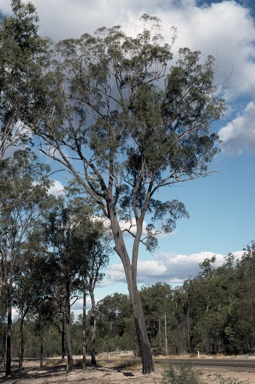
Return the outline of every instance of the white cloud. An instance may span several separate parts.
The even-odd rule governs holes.
[[[216,255],[216,260],[213,266],[217,267],[223,264],[225,255],[212,253],[214,252],[205,251],[200,253],[187,255],[177,254],[173,255],[169,254],[157,254],[152,260],[138,261],[138,283],[148,285],[154,284],[157,282],[165,282],[169,284],[182,284],[184,280],[195,277],[201,270],[199,266],[207,257],[209,259]],[[106,272],[106,276],[102,283],[106,280],[107,284],[106,285],[122,283],[126,282],[126,280],[123,268],[121,264],[115,263],[110,266]],[[234,252],[234,256],[241,256],[243,252]]]
[[[168,254],[159,254],[151,261],[140,261],[138,268],[138,278],[139,282],[146,284],[150,284],[155,283],[159,281],[166,282],[170,284],[177,283],[182,283],[186,279],[190,277],[194,277],[200,270],[199,263],[203,262],[206,258],[210,258],[216,256],[216,267],[223,262],[223,255],[215,255],[213,252],[202,252],[198,254],[184,255],[178,254],[174,255]]]
[[[83,307],[83,300],[84,299],[80,298],[77,300],[72,304],[72,303],[71,301],[72,306],[71,307],[72,311],[82,311]],[[86,300],[86,305],[87,309],[90,309],[91,307],[91,301],[90,297],[87,297]]]
[[[223,143],[223,148],[226,153],[232,155],[253,152],[255,151],[255,102],[250,102],[246,107],[234,120],[230,122],[224,127],[219,131],[219,136]]]
[[[55,180],[53,185],[52,185],[48,191],[48,194],[51,194],[57,196],[61,195],[65,192],[63,192],[64,187],[61,182],[60,182],[56,180]]]
[[[125,233],[131,232],[129,233],[135,234],[136,232],[136,223],[134,218],[132,218],[131,221],[128,221],[120,220],[120,227],[122,231],[125,231]],[[145,235],[147,234],[146,229],[147,224],[145,220],[143,223],[142,234]]]
[[[116,263],[112,264],[112,266],[111,264],[106,273],[106,278],[102,281],[106,280],[108,282],[107,286],[108,285],[113,282],[124,282],[126,281],[124,271],[122,264]]]
[[[77,300],[73,303],[71,301],[72,306],[71,307],[72,311],[82,311],[83,307],[83,299],[81,298]],[[91,301],[88,297],[87,301],[87,305],[88,303],[90,307],[91,305]]]
[[[167,40],[172,38],[171,27],[175,26],[178,30],[178,39],[174,47],[187,46],[193,49],[200,49],[203,53],[214,55],[218,60],[219,80],[226,80],[225,76],[232,75],[228,84],[227,97],[234,97],[241,93],[252,93],[255,82],[254,72],[255,66],[255,51],[254,47],[255,31],[254,23],[248,9],[233,1],[223,1],[206,5],[198,6],[195,0],[162,0],[156,2],[152,0],[121,0],[117,2],[113,0],[96,0],[91,3],[89,0],[55,0],[53,5],[52,0],[33,0],[40,18],[40,32],[52,38],[56,41],[70,37],[80,37],[84,32],[92,33],[98,28],[102,26],[110,27],[114,25],[121,25],[128,34],[136,34],[142,26],[138,19],[144,13],[159,17],[163,24],[163,34]],[[2,0],[0,9],[6,12],[10,12],[9,0]]]
[[[71,307],[71,311],[77,316],[80,314],[82,314],[83,308],[83,299],[81,298],[77,300],[76,300]],[[86,302],[86,311],[89,311],[91,308],[92,307],[91,302],[91,298],[88,296],[87,295]],[[95,297],[95,301],[96,303],[100,300],[96,298]]]
[[[0,9],[1,13],[5,15],[10,13],[11,11],[10,1],[6,0],[3,0],[1,3]]]
[[[131,220],[126,220],[128,221],[121,220],[119,221],[120,227],[125,236],[130,234],[135,235],[136,233],[136,223],[134,218],[131,218]],[[142,235],[145,236],[147,235],[146,227],[147,225],[146,221],[144,219],[142,230]],[[105,228],[110,228],[110,222],[107,218],[106,220],[105,218],[104,223]]]
[[[30,135],[30,131],[28,127],[19,120],[19,121],[13,124],[7,125],[2,124],[1,120],[0,123],[0,130],[1,134],[0,139],[0,157],[1,159],[5,159],[9,157],[12,157],[15,151],[19,150],[24,149],[24,145],[21,140],[27,137],[27,139]]]
[[[40,18],[40,34],[49,36],[56,41],[70,37],[80,37],[84,32],[92,33],[98,28],[102,26],[110,27],[114,25],[121,25],[128,34],[136,35],[142,26],[138,19],[144,13],[161,18],[163,27],[162,32],[166,40],[170,41],[172,35],[171,26],[177,27],[178,36],[173,48],[175,54],[179,47],[187,46],[193,50],[198,49],[205,55],[212,54],[216,59],[216,82],[221,84],[223,95],[227,102],[232,104],[231,109],[235,111],[234,103],[241,97],[245,97],[248,102],[253,100],[255,85],[255,28],[254,21],[248,8],[233,1],[212,2],[210,6],[194,0],[160,0],[156,2],[152,0],[121,0],[117,2],[113,0],[96,0],[91,3],[89,0],[55,0],[53,5],[52,0],[32,0],[36,7]],[[220,133],[225,140],[225,149],[227,153],[233,153],[247,151],[254,151],[253,123],[251,119],[253,112],[253,104],[250,103],[244,112],[239,114],[233,122],[222,129]],[[5,13],[10,11],[9,0],[2,0],[0,8]],[[248,129],[244,129],[245,120],[249,123]],[[240,144],[238,149],[237,140]]]

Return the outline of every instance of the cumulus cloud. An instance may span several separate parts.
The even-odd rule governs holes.
[[[207,258],[209,259],[216,255],[216,262],[213,264],[217,267],[223,264],[225,255],[212,253],[214,252],[205,251],[200,253],[187,255],[177,254],[173,255],[164,253],[158,254],[151,260],[138,261],[138,283],[148,285],[154,284],[157,282],[165,282],[169,284],[182,284],[184,280],[194,277],[201,271],[199,264],[203,262]],[[106,285],[121,283],[125,282],[126,280],[123,268],[121,264],[116,263],[111,265],[107,271],[106,276],[102,283],[106,280]],[[243,252],[239,251],[234,253],[237,258],[241,256]]]
[[[252,95],[255,83],[254,71],[255,67],[255,51],[254,47],[255,31],[254,23],[249,9],[233,1],[211,2],[210,6],[194,0],[161,0],[156,2],[152,0],[119,0],[118,2],[111,0],[96,0],[91,3],[89,0],[55,0],[53,5],[51,0],[33,0],[40,18],[40,32],[56,41],[70,37],[80,37],[84,32],[92,33],[98,28],[103,26],[110,27],[114,25],[121,25],[128,34],[137,34],[143,25],[139,22],[140,16],[145,13],[157,17],[162,20],[163,27],[162,32],[166,40],[172,40],[171,26],[177,27],[178,37],[174,47],[175,51],[180,47],[187,46],[193,49],[199,49],[205,54],[213,54],[217,60],[218,82],[224,82],[230,77],[225,90],[225,95],[229,99],[237,97],[240,93]],[[5,13],[10,12],[9,0],[2,0],[0,8]]]
[[[227,154],[232,155],[253,152],[255,151],[255,102],[250,102],[242,112],[238,114],[238,116],[219,131],[219,136],[223,143],[223,149]]]
[[[79,299],[75,301],[71,307],[71,311],[73,312],[75,316],[79,316],[77,315],[82,314],[83,308],[83,300],[84,299],[80,298]],[[90,310],[92,306],[91,302],[91,298],[88,296],[87,295],[86,302],[86,310],[88,311]],[[96,303],[100,300],[97,298],[95,298],[95,301]]]
[[[77,312],[75,311],[82,312],[83,306],[83,299],[81,298],[77,300],[73,303],[73,304],[71,308],[71,310]],[[86,304],[87,310],[91,309],[91,301],[90,297],[87,297],[86,300]]]
[[[51,194],[57,196],[61,195],[65,192],[63,190],[64,188],[64,187],[61,182],[60,182],[56,180],[55,179],[53,184],[48,191],[48,194]]]
[[[136,234],[136,223],[134,218],[133,217],[130,221],[126,221],[122,220],[120,222],[120,227],[123,232],[127,234],[129,232],[133,234]],[[147,224],[146,221],[143,222],[142,235],[146,235],[147,234],[146,229]]]

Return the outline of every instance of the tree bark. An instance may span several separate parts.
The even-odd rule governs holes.
[[[144,314],[142,305],[139,293],[136,282],[132,282],[129,290],[133,311],[135,325],[139,348],[141,358],[142,362],[142,374],[149,374],[154,371],[154,367],[151,350],[148,337],[146,326],[144,318]],[[128,284],[130,278],[127,275]]]
[[[20,322],[20,339],[19,356],[19,369],[20,371],[23,367],[23,363],[24,347],[24,319],[23,310],[21,315]]]
[[[64,363],[65,355],[65,315],[63,312],[62,320],[62,324],[61,328],[62,326],[61,333],[61,347],[62,355],[61,359],[62,363]]]
[[[67,349],[66,347],[67,357],[67,372],[71,372],[73,369],[73,363],[72,348],[71,329],[71,317],[70,298],[70,284],[68,279],[67,277],[66,286],[66,297],[65,308],[66,328],[66,343]]]
[[[142,374],[149,374],[154,372],[154,365],[150,346],[145,322],[143,309],[137,285],[136,276],[137,278],[137,264],[135,260],[133,266],[130,261],[123,238],[123,234],[122,233],[118,222],[115,215],[113,213],[111,222],[115,243],[115,250],[119,256],[122,262],[128,286],[133,312],[136,332],[142,364]],[[134,259],[137,260],[137,253]],[[138,252],[138,246],[135,251]]]
[[[40,317],[40,368],[44,367],[43,366],[43,331],[42,320]]]
[[[9,283],[8,282],[7,291],[7,323],[6,342],[6,370],[5,374],[6,376],[10,376],[11,374],[11,363],[12,357],[11,345],[12,325],[12,306],[11,295],[11,291]]]
[[[91,363],[92,365],[96,365],[96,349],[95,342],[96,338],[95,333],[96,328],[95,321],[95,313],[96,307],[95,298],[93,290],[90,290],[91,304],[92,304],[90,321],[91,331]]]
[[[86,368],[86,356],[87,350],[86,346],[87,342],[86,335],[86,280],[84,279],[83,298],[83,302],[82,327],[83,338],[82,341],[82,356],[83,370],[87,369]]]

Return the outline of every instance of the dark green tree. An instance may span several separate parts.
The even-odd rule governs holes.
[[[216,88],[214,82],[215,64],[212,56],[202,59],[199,51],[192,52],[188,48],[180,49],[176,63],[171,66],[172,55],[170,46],[165,43],[160,31],[160,20],[143,14],[144,29],[134,38],[127,36],[120,27],[101,28],[93,35],[85,34],[79,39],[64,40],[56,46],[56,54],[52,57],[51,73],[46,73],[45,82],[50,87],[43,101],[38,100],[37,111],[39,116],[45,113],[45,118],[30,127],[41,140],[41,150],[66,167],[76,180],[99,206],[110,225],[115,245],[115,249],[123,264],[132,305],[144,374],[152,372],[154,368],[141,302],[137,286],[137,271],[139,247],[142,242],[150,251],[157,246],[156,233],[170,233],[175,227],[177,219],[187,215],[184,205],[175,199],[162,202],[157,194],[160,189],[207,175],[209,171],[208,167],[218,150],[218,136],[213,132],[212,123],[221,117],[224,110],[223,101],[215,96]],[[133,238],[133,245],[130,255],[125,242],[125,232]],[[149,221],[144,231],[145,218]],[[29,124],[30,113],[25,123]]]
[[[190,352],[190,336],[191,320],[189,307],[190,305],[188,297],[187,292],[184,286],[176,287],[173,293],[173,302],[174,308],[173,308],[170,320],[170,336],[169,351],[174,354],[181,354],[186,352],[186,351]]]
[[[6,301],[7,318],[6,359],[6,376],[10,375],[11,359],[11,335],[12,313],[12,304],[15,288],[18,283],[19,277],[26,265],[25,250],[25,244],[29,234],[33,227],[35,221],[40,215],[47,202],[48,198],[47,192],[50,185],[48,178],[49,170],[48,166],[39,163],[35,155],[28,150],[15,152],[12,158],[2,160],[0,165],[1,169],[0,172],[3,179],[8,181],[8,194],[2,200],[2,205],[3,209],[0,212],[0,252],[1,274],[2,293]],[[18,199],[20,203],[16,204]]]
[[[96,365],[96,335],[95,330],[96,308],[96,303],[95,296],[94,292],[96,284],[102,280],[103,276],[102,269],[106,267],[109,261],[109,256],[110,252],[109,241],[107,234],[104,239],[102,233],[103,227],[101,226],[93,236],[93,242],[92,247],[88,250],[87,257],[87,270],[85,276],[86,286],[90,296],[91,300],[90,322],[91,332],[91,364]],[[86,326],[84,323],[84,335],[86,331]],[[85,319],[86,314],[84,310],[83,316]],[[85,358],[84,353],[83,354],[83,358]],[[97,237],[100,235],[100,238]]]
[[[24,4],[19,0],[12,0],[11,3],[13,15],[4,17],[0,21],[0,92],[1,96],[0,101],[0,160],[8,156],[8,154],[13,152],[14,148],[23,144],[29,140],[29,131],[28,127],[24,125],[24,114],[26,114],[26,119],[33,121],[32,113],[36,113],[34,108],[39,101],[40,97],[40,87],[42,83],[38,82],[42,69],[41,64],[46,58],[45,54],[48,43],[47,39],[42,39],[38,34],[38,18],[35,11],[35,7],[30,3]],[[30,117],[27,116],[31,113]]]
[[[131,318],[132,314],[132,308],[129,296],[124,294],[115,293],[112,295],[108,295],[97,303],[96,311],[97,319],[97,327],[100,339],[103,339],[103,343],[105,350],[112,350],[121,349],[122,345],[120,344],[120,340],[124,334],[126,330],[126,322]]]
[[[27,347],[24,337],[24,327],[25,323],[28,319],[32,320],[37,324],[36,329],[36,336],[38,336],[38,342],[34,345],[40,345],[40,353],[38,352],[38,358],[40,355],[40,365],[43,366],[43,354],[45,329],[49,327],[49,323],[56,324],[60,310],[58,303],[63,301],[63,292],[59,293],[56,283],[56,277],[57,273],[56,266],[49,250],[49,246],[45,240],[45,229],[42,225],[41,218],[34,221],[33,226],[25,243],[23,252],[24,266],[16,281],[17,289],[15,293],[15,299],[14,303],[19,313],[20,335],[19,362],[20,368],[22,368],[24,351]],[[51,206],[53,201],[55,200],[53,196],[48,196],[47,201],[43,208],[43,215]],[[49,313],[45,314],[48,307]]]
[[[255,243],[254,241],[245,248],[241,259],[236,261],[235,270],[235,274],[229,272],[228,275],[232,282],[232,290],[229,289],[229,296],[231,299],[229,307],[229,323],[225,330],[227,337],[227,344],[228,352],[235,353],[247,353],[253,349],[255,345],[255,314],[254,310],[255,306],[255,292],[254,288],[255,280]]]
[[[56,285],[60,286],[64,293],[63,298],[65,304],[65,308],[66,342],[67,364],[67,371],[73,371],[72,341],[71,340],[71,309],[72,301],[76,300],[80,282],[79,273],[85,261],[85,253],[83,248],[80,248],[81,243],[76,236],[76,224],[75,219],[71,212],[70,208],[66,207],[63,199],[58,199],[51,210],[48,214],[48,220],[44,222],[47,241],[52,250],[51,256],[53,264],[55,264],[56,278]]]
[[[84,198],[77,197],[66,202],[64,198],[60,198],[56,199],[50,210],[45,215],[44,224],[46,240],[48,244],[50,256],[55,266],[56,275],[55,276],[56,286],[55,290],[64,292],[64,297],[58,294],[61,304],[61,297],[65,304],[64,315],[65,313],[67,360],[67,370],[71,371],[73,367],[71,325],[71,307],[80,296],[81,291],[85,297],[88,290],[91,297],[93,311],[95,306],[94,291],[96,283],[100,281],[103,277],[101,269],[106,266],[108,259],[107,249],[104,249],[101,241],[103,226],[102,221],[98,220],[93,221],[92,212],[92,206]],[[95,352],[92,347],[92,361],[95,362]],[[90,319],[93,324],[94,317]]]
[[[157,283],[153,285],[148,287],[141,287],[140,294],[144,310],[145,319],[150,342],[156,353],[168,352],[168,331],[167,327],[169,320],[171,324],[171,318],[173,310],[172,291],[171,287],[167,284]]]

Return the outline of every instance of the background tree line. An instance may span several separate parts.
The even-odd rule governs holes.
[[[154,354],[195,354],[199,351],[206,354],[244,354],[253,351],[255,346],[254,286],[255,280],[254,266],[255,256],[255,243],[251,243],[244,251],[241,259],[236,259],[232,254],[226,255],[223,266],[215,267],[215,257],[206,260],[200,265],[201,270],[196,277],[185,280],[182,286],[174,288],[165,283],[157,283],[151,286],[142,287],[140,291],[150,345]],[[135,354],[139,354],[139,349],[135,335],[135,327],[129,295],[121,294],[116,292],[97,302],[95,310],[88,311],[86,331],[87,345],[89,351],[95,341],[95,352],[115,352],[119,350],[132,350]],[[43,342],[43,357],[60,356],[63,352],[63,339],[61,331],[63,316],[63,310],[52,303],[53,299],[46,290],[43,297],[48,294],[48,301],[44,303],[41,312],[42,320],[36,310],[27,313],[24,323],[24,357],[41,357],[40,343]],[[83,355],[82,335],[84,331],[82,313],[76,317],[71,312],[70,317],[70,328],[72,344],[72,352],[77,355]],[[16,358],[19,354],[20,328],[22,317],[21,313],[16,318],[13,325],[13,353]],[[91,317],[95,318],[95,338],[92,338]],[[1,322],[1,333],[3,341],[5,332],[5,323],[2,317]],[[18,303],[18,299],[14,294],[14,301]]]
[[[219,267],[215,266],[215,257],[205,260],[200,264],[201,270],[196,277],[185,280],[182,286],[174,288],[164,283],[158,283],[148,287],[142,287],[140,291],[150,345],[155,354],[167,354],[195,353],[199,352],[209,354],[221,353],[226,354],[241,354],[253,351],[255,346],[255,325],[254,306],[255,302],[254,289],[255,277],[254,273],[255,245],[253,241],[244,251],[242,256],[239,260],[231,254],[226,256],[223,265]],[[132,313],[128,295],[116,293],[105,298],[97,303],[97,351],[120,349],[138,350],[133,336],[135,331],[132,319]]]

